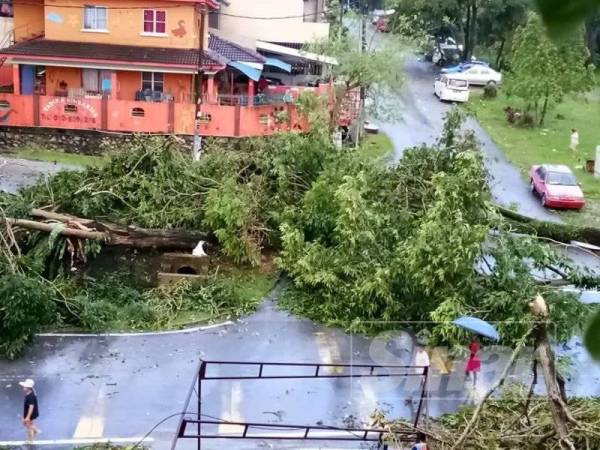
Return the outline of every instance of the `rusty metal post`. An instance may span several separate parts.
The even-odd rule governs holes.
[[[423,375],[424,377],[421,392],[421,396],[418,407],[415,419],[414,426],[414,427],[418,427],[419,420],[423,405],[425,396],[427,395],[427,385],[429,368],[430,367],[426,366],[423,369]]]
[[[201,423],[202,417],[201,410],[202,398],[201,400],[202,390],[202,380],[204,379],[206,372],[206,362],[202,361],[199,369],[198,378],[198,389],[197,412],[197,417],[198,421],[197,428],[197,432],[198,436],[197,441],[197,450],[201,450]]]

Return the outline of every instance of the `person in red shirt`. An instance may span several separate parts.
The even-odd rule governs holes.
[[[269,85],[269,84],[266,78],[261,76],[258,82],[258,92],[262,93],[266,91]]]
[[[475,386],[477,382],[477,375],[481,368],[481,361],[477,353],[481,350],[481,345],[477,337],[473,337],[473,338],[469,346],[470,355],[465,368],[465,381],[470,378],[471,373],[472,374],[473,386]]]

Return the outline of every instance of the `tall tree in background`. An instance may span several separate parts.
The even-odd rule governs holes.
[[[590,61],[597,66],[600,65],[600,9],[596,14],[592,16],[587,20],[586,25],[586,43],[590,52]]]
[[[488,48],[496,48],[496,56],[494,60],[494,66],[502,69],[505,65],[505,55],[510,51],[511,43],[515,30],[526,22],[529,4],[529,0],[482,0],[478,18],[478,35],[477,43],[485,46]]]
[[[589,53],[583,39],[583,30],[581,26],[576,28],[553,41],[548,35],[541,19],[537,14],[530,12],[525,26],[519,28],[515,37],[514,50],[512,60],[512,75],[508,85],[508,93],[524,100],[527,112],[533,115],[539,125],[543,125],[548,110],[566,94],[587,91],[594,85],[593,65],[585,66],[589,58]]]

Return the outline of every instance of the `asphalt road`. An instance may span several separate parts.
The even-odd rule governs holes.
[[[77,171],[78,167],[54,163],[11,158],[0,154],[0,191],[12,193],[16,193],[19,188],[32,184],[38,179],[43,176],[52,175],[61,170],[69,169]]]
[[[24,357],[16,361],[0,361],[0,445],[23,439],[19,418],[23,399],[17,381],[30,377],[36,380],[41,409],[39,424],[43,431],[41,438],[51,444],[54,439],[74,444],[83,443],[82,439],[113,438],[135,441],[168,415],[184,411],[184,400],[192,381],[199,358],[210,360],[326,363],[411,364],[413,347],[411,336],[401,332],[385,334],[371,339],[320,326],[278,310],[273,300],[279,295],[276,289],[273,298],[265,302],[259,312],[244,320],[217,328],[169,334],[109,336],[39,336]],[[376,409],[384,410],[392,417],[415,418],[417,379],[413,377],[403,382],[398,378],[281,381],[205,382],[202,397],[204,414],[226,420],[311,425],[343,426],[349,423],[368,425],[371,413]],[[449,369],[435,351],[432,355],[432,371],[428,412],[433,415],[455,410],[459,405],[477,400],[502,371],[511,350],[504,348],[487,347],[482,354],[483,367],[476,389],[463,381],[464,360],[460,360]],[[568,388],[570,393],[580,395],[600,395],[600,365],[591,361],[578,340],[574,340],[562,351],[575,362]],[[175,417],[168,420],[151,434],[154,448],[168,448],[178,423]],[[514,377],[523,381],[529,380],[530,362],[527,352],[515,370]],[[234,448],[261,448],[268,444],[260,441],[235,442]],[[205,441],[204,449],[222,448],[224,441]],[[298,442],[287,443],[276,441],[276,448],[299,448]],[[223,425],[217,431],[222,434],[236,432],[235,428]],[[340,448],[340,444],[330,443],[321,448]],[[188,441],[179,448],[187,448],[193,444]],[[304,443],[301,448],[317,448]]]

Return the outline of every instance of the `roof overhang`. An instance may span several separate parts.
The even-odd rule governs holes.
[[[11,55],[6,55],[9,59],[9,63],[17,64],[40,65],[55,67],[89,68],[111,70],[176,73],[194,74],[198,72],[198,68],[194,65],[182,65],[170,64],[130,62],[103,60],[64,58],[58,57]],[[215,71],[222,70],[225,66],[214,66],[202,66],[205,71]]]
[[[284,46],[263,41],[257,40],[256,45],[257,49],[276,54],[290,56],[311,61],[332,65],[338,65],[336,58],[304,51]]]
[[[266,58],[266,62],[265,65],[273,67],[276,67],[288,73],[291,73],[292,66],[291,65],[280,60],[276,58]]]
[[[232,61],[227,64],[241,72],[249,78],[255,81],[259,81],[262,73],[262,66],[259,70],[248,63],[237,61]]]

